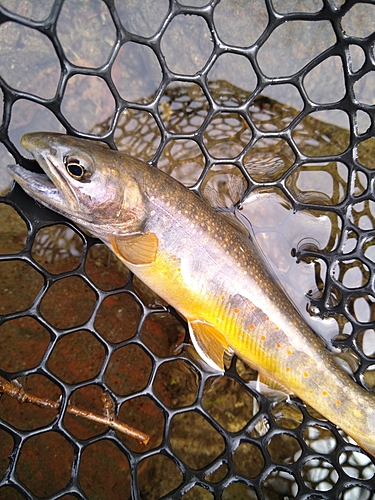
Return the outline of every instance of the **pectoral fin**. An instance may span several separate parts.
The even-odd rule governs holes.
[[[214,327],[208,323],[198,320],[188,321],[190,335],[194,346],[198,353],[207,364],[215,370],[223,372],[224,370],[224,364],[223,357],[225,352],[230,352],[229,347],[223,335]]]
[[[113,250],[117,257],[126,263],[127,262],[136,265],[144,265],[153,263],[155,260],[158,247],[158,239],[155,233],[151,232],[146,232],[148,233],[138,235],[121,237],[123,236],[110,236],[109,239]]]

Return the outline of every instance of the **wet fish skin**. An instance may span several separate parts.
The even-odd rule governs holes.
[[[254,243],[237,230],[202,200],[171,177],[141,161],[102,146],[98,143],[57,134],[33,133],[23,137],[20,143],[33,154],[54,184],[39,175],[28,172],[20,166],[10,166],[10,173],[26,192],[46,206],[63,214],[91,232],[109,246],[128,268],[187,319],[193,343],[199,353],[212,367],[222,370],[224,351],[233,352],[260,372],[299,397],[341,428],[371,454],[375,456],[375,396],[358,385],[338,367],[321,339],[315,335],[294,308],[266,268]],[[75,167],[79,162],[86,171],[81,180],[75,179],[68,172],[69,161]]]

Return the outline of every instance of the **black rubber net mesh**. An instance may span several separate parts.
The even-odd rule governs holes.
[[[3,97],[3,120],[1,128],[0,327],[0,498],[203,499],[367,499],[375,496],[374,461],[338,428],[295,397],[286,402],[267,389],[256,391],[256,372],[235,358],[227,359],[224,377],[208,371],[193,352],[184,320],[127,271],[101,243],[64,218],[42,207],[6,178],[5,166],[16,162],[34,171],[40,170],[18,143],[23,132],[51,130],[102,140],[166,171],[212,202],[212,187],[223,206],[241,208],[285,289],[312,327],[338,349],[357,382],[371,391],[374,386],[374,284],[375,234],[374,187],[374,6],[372,2],[307,1],[135,1],[129,0],[24,2],[0,1],[0,86]],[[120,424],[131,426],[136,436],[130,435]]]

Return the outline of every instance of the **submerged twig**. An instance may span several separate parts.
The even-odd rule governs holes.
[[[109,395],[102,395],[102,400],[104,404],[104,408],[106,415],[102,416],[86,410],[67,404],[66,412],[100,424],[106,425],[124,434],[137,440],[146,445],[150,438],[150,436],[123,423],[114,418],[114,411],[108,399]],[[16,399],[21,403],[31,403],[43,408],[58,410],[62,404],[59,402],[53,401],[47,398],[40,398],[27,393],[21,386],[17,386],[14,382],[8,382],[7,380],[0,376],[0,391]]]

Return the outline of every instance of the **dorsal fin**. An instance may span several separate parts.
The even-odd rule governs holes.
[[[228,191],[229,197],[233,205],[236,205],[242,198],[247,188],[247,184],[244,178],[237,175],[231,174],[229,180],[228,187]]]
[[[224,208],[224,205],[220,195],[218,191],[212,187],[208,185],[207,184],[204,188],[203,195],[208,204],[213,208]]]
[[[247,237],[250,237],[249,232],[245,225],[240,221],[232,211],[228,211],[227,209],[234,206],[239,201],[245,190],[244,181],[236,175],[231,174],[229,178],[228,187],[228,196],[232,205],[225,203],[225,196],[220,194],[217,190],[210,186],[206,185],[203,192],[204,197],[210,206],[217,210],[218,213],[224,218],[226,222],[231,224],[235,229],[243,234]]]
[[[217,191],[215,188],[207,184],[204,188],[203,193],[202,193],[207,202],[214,208],[229,208],[235,206],[241,199],[245,192],[246,188],[246,183],[245,179],[241,178],[237,175],[233,174],[228,174],[227,189],[222,192]]]

